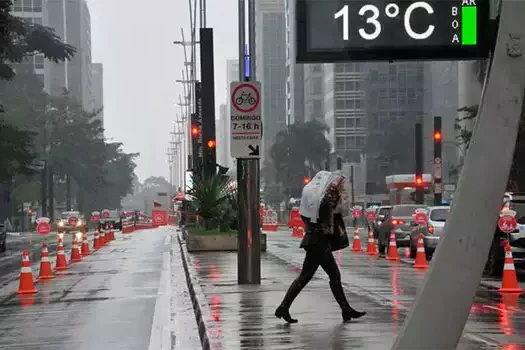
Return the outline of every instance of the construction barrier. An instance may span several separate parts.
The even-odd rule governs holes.
[[[277,218],[277,214],[275,211],[271,210],[264,210],[263,215],[262,229],[265,231],[277,231],[279,226]]]

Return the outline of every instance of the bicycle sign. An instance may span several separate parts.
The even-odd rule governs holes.
[[[262,139],[261,97],[261,86],[260,82],[253,81],[253,82],[231,82],[230,116],[231,156],[235,158],[246,159],[260,158],[260,151]]]
[[[231,111],[232,115],[257,114],[257,110],[261,111],[260,110],[260,90],[257,82],[241,82],[237,83],[232,83],[231,103],[232,107],[233,107]]]

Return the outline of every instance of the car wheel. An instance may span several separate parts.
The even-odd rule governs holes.
[[[415,259],[417,254],[417,248],[415,247],[411,244],[410,247],[410,257],[411,259]]]

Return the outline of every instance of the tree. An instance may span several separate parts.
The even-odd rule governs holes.
[[[291,125],[285,130],[278,133],[274,144],[269,151],[273,166],[276,171],[276,176],[275,181],[283,185],[288,191],[287,196],[300,196],[303,184],[303,177],[307,176],[311,176],[324,168],[324,163],[328,158],[330,151],[330,144],[324,135],[329,129],[327,125],[316,120],[305,123],[299,122]]]
[[[517,139],[516,141],[512,164],[507,185],[507,190],[517,192],[521,192],[525,191],[525,170],[523,166],[525,163],[525,104],[523,105],[521,115]],[[463,126],[460,122],[466,120],[472,120],[476,124],[479,108],[478,104],[474,106],[468,106],[460,108],[458,111],[463,112],[464,116],[457,118],[455,126],[457,134],[457,144],[464,146],[467,151],[471,140],[471,139],[475,131]],[[458,176],[461,168],[457,168]]]
[[[37,54],[43,54],[47,59],[57,62],[72,58],[76,51],[73,46],[63,43],[59,37],[54,33],[53,29],[34,23],[27,19],[17,17],[12,14],[12,1],[0,1],[0,79],[4,79],[8,80],[14,78],[15,74],[12,65],[14,63],[22,63],[27,57],[31,57]]]

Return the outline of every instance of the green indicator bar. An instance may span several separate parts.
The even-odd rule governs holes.
[[[477,6],[461,6],[461,45],[477,45]]]

